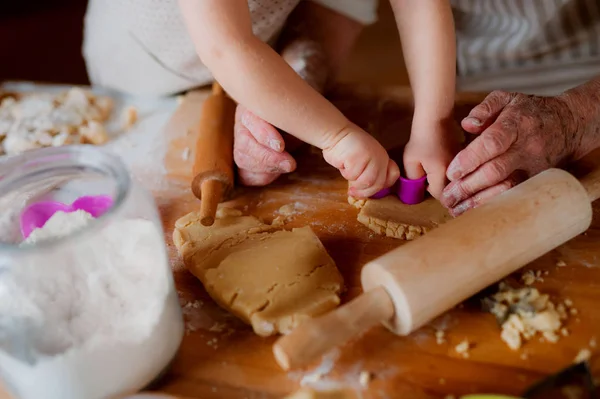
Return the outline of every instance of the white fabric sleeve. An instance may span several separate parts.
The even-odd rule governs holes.
[[[370,25],[377,21],[377,12],[379,0],[309,0],[316,3],[363,24],[364,25]]]

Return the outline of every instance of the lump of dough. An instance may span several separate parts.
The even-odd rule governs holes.
[[[340,303],[339,295],[343,287],[343,278],[318,238],[308,226],[290,231],[281,230],[277,231],[252,216],[227,216],[216,220],[212,227],[201,226],[198,213],[190,213],[177,221],[174,236],[174,241],[188,269],[201,280],[210,296],[221,306],[252,326],[256,334],[263,336],[289,332],[305,319],[321,314],[336,307]]]

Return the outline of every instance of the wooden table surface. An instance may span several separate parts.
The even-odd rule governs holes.
[[[348,386],[356,388],[363,398],[438,398],[469,393],[495,393],[518,394],[536,381],[569,365],[581,349],[588,347],[594,353],[598,350],[587,345],[593,337],[600,341],[600,235],[599,203],[594,208],[594,222],[590,231],[525,267],[548,272],[543,281],[533,285],[557,300],[571,299],[579,312],[566,323],[570,334],[555,344],[540,342],[537,338],[525,344],[520,351],[511,351],[500,338],[500,330],[493,316],[480,310],[479,301],[474,299],[452,310],[408,337],[397,337],[382,327],[376,327],[360,338],[328,354],[321,362],[306,369],[285,373],[275,363],[271,350],[275,338],[262,338],[214,304],[196,278],[184,270],[171,239],[175,219],[199,207],[191,193],[176,195],[172,194],[158,198],[176,281],[186,322],[186,336],[172,367],[156,387],[158,391],[194,398],[280,398],[311,380],[316,387]],[[361,292],[359,276],[362,265],[404,242],[376,235],[356,221],[357,210],[347,203],[346,182],[313,151],[307,149],[298,155],[299,167],[297,171],[262,189],[241,189],[231,205],[271,222],[280,206],[293,203],[296,211],[285,228],[310,225],[322,241],[343,275],[348,289],[342,300],[346,301]],[[356,122],[386,142],[403,142],[410,128],[410,106],[406,89],[371,90],[367,88],[345,88],[332,95],[334,102]],[[463,118],[482,95],[459,95],[457,118]],[[467,360],[455,352],[454,347],[466,338],[474,345]],[[361,390],[359,375],[364,369],[374,376],[367,390]],[[446,328],[446,343],[438,346],[434,334],[435,328]],[[593,355],[591,365],[596,377],[600,377],[600,364]],[[558,259],[566,261],[567,267],[556,267]]]

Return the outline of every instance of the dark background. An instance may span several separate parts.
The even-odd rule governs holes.
[[[83,0],[0,0],[0,80],[35,80],[45,82],[55,82],[79,84],[86,84],[88,80],[81,51],[83,28],[83,22],[87,1]]]
[[[0,0],[0,82],[4,80],[27,80],[56,83],[87,84],[88,80],[81,49],[83,33],[83,20],[87,4],[87,0]],[[354,52],[341,73],[340,80],[344,82],[357,82],[381,85],[409,85],[401,52],[400,43],[388,0],[380,0],[380,21],[366,29],[359,39]]]

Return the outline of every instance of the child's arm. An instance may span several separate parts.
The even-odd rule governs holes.
[[[197,51],[204,64],[211,70],[215,78],[233,98],[260,118],[304,141],[323,150],[325,159],[341,171],[342,175],[349,180],[353,194],[361,197],[371,195],[389,183],[398,168],[390,161],[385,150],[370,136],[352,123],[328,101],[299,77],[274,50],[253,35],[250,16],[246,0],[202,0],[179,0],[183,16]]]
[[[410,141],[405,151],[404,166],[408,178],[417,178],[427,174],[431,193],[438,198],[446,183],[446,169],[454,154],[456,137],[453,132],[452,114],[455,96],[456,54],[455,32],[451,7],[449,0],[390,0],[394,13],[401,39],[404,56],[414,96],[415,108]]]

